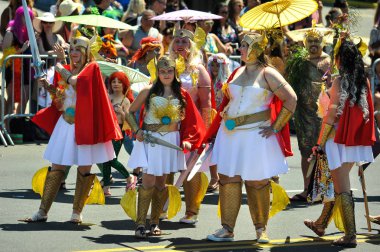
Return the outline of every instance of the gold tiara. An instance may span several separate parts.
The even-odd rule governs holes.
[[[185,29],[178,29],[180,30],[175,30],[174,33],[174,38],[184,38],[186,37],[190,39],[191,40],[195,39],[194,38],[194,34],[190,31]]]
[[[90,44],[90,40],[85,37],[81,36],[77,37],[76,37],[71,40],[70,45],[74,47],[78,47],[79,46],[85,48],[87,50]]]

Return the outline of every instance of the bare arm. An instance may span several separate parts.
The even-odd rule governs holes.
[[[265,77],[267,80],[269,87],[279,99],[283,102],[283,106],[290,111],[294,113],[296,107],[297,101],[297,97],[293,89],[292,88],[278,71],[270,67],[266,67],[268,68],[265,68]]]
[[[327,114],[325,115],[323,119],[323,123],[326,123],[330,125],[333,125],[336,119],[337,107],[339,103],[339,98],[340,94],[339,90],[340,82],[340,78],[336,78],[333,83],[330,89],[329,88],[330,101]]]
[[[132,103],[129,108],[129,112],[132,113],[134,113],[138,111],[142,106],[145,102],[148,97],[149,93],[151,87],[150,86],[141,90],[140,92],[136,98]]]
[[[200,108],[211,108],[211,81],[209,75],[207,71],[203,65],[199,65],[198,68],[199,73],[198,86],[198,93],[199,101]]]

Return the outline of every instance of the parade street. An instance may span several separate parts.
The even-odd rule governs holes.
[[[269,221],[268,234],[271,239],[271,243],[266,245],[256,245],[254,229],[249,212],[245,194],[238,218],[235,233],[235,242],[227,243],[218,243],[207,241],[205,237],[220,227],[220,220],[217,216],[217,208],[218,194],[207,194],[202,204],[199,216],[199,221],[195,226],[179,224],[178,220],[183,216],[185,207],[183,201],[180,213],[170,221],[164,220],[160,226],[165,234],[161,238],[151,237],[145,240],[139,240],[134,237],[135,224],[124,212],[119,203],[124,191],[125,184],[121,176],[117,173],[112,173],[117,182],[112,186],[112,197],[106,199],[106,205],[87,205],[84,210],[84,223],[80,225],[74,225],[68,222],[71,215],[76,173],[74,167],[70,172],[67,182],[68,191],[60,191],[50,211],[47,223],[33,223],[29,224],[17,221],[19,219],[29,217],[37,210],[40,203],[40,197],[31,190],[31,182],[34,172],[38,169],[49,164],[41,158],[46,145],[27,144],[15,146],[0,147],[0,175],[1,179],[0,192],[0,251],[36,251],[40,252],[55,251],[192,251],[326,251],[341,251],[342,248],[330,246],[330,242],[341,235],[332,222],[328,227],[325,237],[319,238],[302,223],[305,218],[316,219],[319,215],[322,208],[321,204],[311,206],[299,203],[290,205],[286,210],[279,213]],[[363,199],[363,195],[357,172],[357,167],[351,172],[352,190],[354,191],[356,224],[358,235],[358,247],[354,249],[347,249],[343,251],[379,251],[380,237],[380,226],[372,224],[373,231],[368,234]],[[287,191],[290,197],[301,191],[303,182],[300,167],[300,158],[296,143],[296,138],[292,136],[292,145],[295,153],[294,157],[288,159],[290,169],[288,174],[281,176],[280,183]],[[365,173],[370,213],[375,214],[380,214],[380,164],[378,159]],[[123,149],[119,160],[126,164],[128,156]],[[93,172],[99,174],[98,168],[94,165]]]

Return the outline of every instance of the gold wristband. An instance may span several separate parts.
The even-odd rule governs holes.
[[[327,141],[330,137],[330,135],[333,129],[333,125],[328,124],[326,123],[322,123],[321,128],[321,129],[317,144],[323,147]]]
[[[136,119],[133,113],[128,112],[126,113],[125,114],[125,120],[129,125],[133,132],[137,133],[137,132],[139,129]]]
[[[66,82],[67,84],[69,79],[72,75],[71,72],[64,68],[60,69],[57,69],[57,71]]]
[[[281,109],[281,110],[277,117],[275,122],[273,123],[272,127],[275,132],[278,132],[282,130],[282,129],[288,122],[292,116],[293,114],[292,112],[283,106]]]

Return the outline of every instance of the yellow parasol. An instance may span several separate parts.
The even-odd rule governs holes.
[[[260,5],[252,9],[243,15],[240,20],[240,24],[243,28],[247,28],[251,30],[258,30],[281,27],[287,25],[297,22],[310,15],[317,10],[318,6],[317,2],[313,0],[273,0],[273,1]]]

